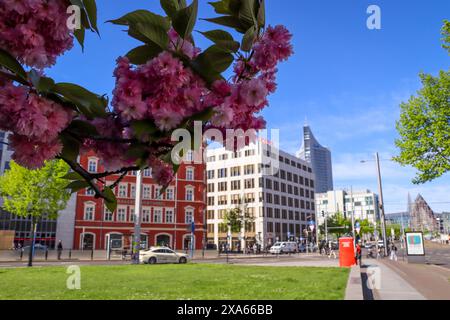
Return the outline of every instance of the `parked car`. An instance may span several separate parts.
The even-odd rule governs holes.
[[[280,254],[297,253],[299,249],[298,250],[298,246],[296,242],[277,242],[270,248],[269,252],[272,254]]]
[[[140,263],[149,264],[166,264],[173,263],[186,264],[188,261],[188,255],[182,253],[178,253],[174,251],[169,248],[163,247],[150,248],[150,249],[146,251],[140,251],[140,255],[139,257]]]

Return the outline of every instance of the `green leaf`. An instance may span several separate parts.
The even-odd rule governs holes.
[[[145,23],[137,23],[134,27],[137,32],[142,35],[146,38],[145,42],[158,45],[162,50],[166,49],[169,43],[169,38],[166,30],[157,25]]]
[[[192,63],[193,68],[203,79],[209,83],[212,83],[217,80],[223,79],[221,73],[228,69],[231,64],[234,60],[233,55],[217,46],[218,45],[213,45],[205,51],[198,56]]]
[[[243,25],[247,26],[245,27],[257,26],[256,16],[255,12],[256,8],[256,0],[242,0],[241,2],[241,6],[239,12],[239,18]]]
[[[79,28],[81,29],[77,29],[74,31],[74,35],[80,45],[82,49],[83,52],[84,50],[84,46],[85,32],[85,28]]]
[[[207,108],[201,112],[193,115],[193,116],[190,117],[190,120],[195,121],[209,121],[212,117],[214,115],[215,111],[213,107],[209,107],[211,108]]]
[[[158,129],[154,123],[150,120],[138,120],[140,121],[135,121],[131,123],[131,128],[132,128],[134,132],[138,137],[144,135],[151,135],[157,132],[159,130]]]
[[[227,32],[222,30],[214,30],[210,31],[204,32],[199,32],[203,35],[208,39],[214,42],[216,45],[225,50],[229,50],[231,52],[236,52],[239,50],[240,46],[239,42],[235,41],[230,33]]]
[[[61,153],[61,157],[64,159],[72,161],[77,161],[80,149],[80,142],[66,133],[61,133],[63,134],[60,134],[59,138],[63,145],[63,148]]]
[[[213,2],[209,2],[210,5],[214,7],[216,13],[221,14],[231,14],[231,12],[229,8],[229,1],[225,1],[221,0],[222,1]]]
[[[204,66],[210,68],[215,71],[221,73],[227,70],[233,61],[234,61],[233,56],[216,45],[213,45],[197,57],[196,61],[200,61]]]
[[[54,80],[50,78],[41,76],[40,75],[36,70],[32,69],[29,73],[28,71],[28,77],[31,82],[36,90],[40,93],[46,93],[50,91],[53,87],[55,84]]]
[[[242,41],[241,49],[246,52],[247,52],[251,51],[252,47],[257,35],[257,31],[256,27],[250,27],[248,31],[245,34]]]
[[[151,24],[162,28],[168,31],[170,27],[169,21],[165,18],[161,16],[146,10],[138,10],[131,12],[118,19],[106,21],[119,25],[131,25],[139,23],[147,24]]]
[[[21,78],[21,79],[26,80],[27,76],[25,71],[21,65],[11,54],[6,51],[2,49],[0,49],[0,66],[2,66],[15,74]]]
[[[173,20],[172,24],[174,28],[180,36],[180,37],[184,39],[188,39],[192,32],[194,28],[197,19],[198,9],[198,0],[193,0],[192,4],[185,8],[180,10],[173,16],[172,20]]]
[[[265,0],[261,0],[261,1],[257,16],[257,20],[259,27],[264,28],[265,26],[266,21],[265,4]]]
[[[244,34],[247,30],[242,24],[238,17],[231,16],[222,16],[220,17],[204,19],[206,21],[220,25],[233,28],[237,31]]]
[[[93,30],[98,34],[99,34],[99,31],[97,25],[97,6],[95,0],[83,0],[86,12],[89,19],[90,25]]]
[[[80,120],[73,120],[70,124],[70,126],[66,129],[69,131],[81,136],[94,136],[98,135],[98,132],[95,126],[90,123],[86,121]]]
[[[85,181],[79,180],[72,182],[66,186],[66,189],[70,189],[72,193],[78,192],[79,191],[85,188],[89,187],[89,183]]]
[[[70,172],[68,173],[62,177],[62,179],[69,180],[83,180],[83,178],[79,173],[75,172]]]
[[[105,204],[108,209],[110,212],[114,212],[117,208],[117,200],[115,195],[113,191],[110,187],[105,187],[105,190],[104,188],[103,192],[106,198],[105,200]]]
[[[167,15],[172,18],[180,8],[178,0],[160,0],[160,2],[161,6]]]
[[[73,103],[78,107],[79,111],[89,118],[100,117],[106,117],[107,113],[106,114],[107,100],[103,97],[99,96],[78,85],[69,83],[58,83],[52,88],[52,92],[53,92],[62,96]]]
[[[162,50],[158,45],[152,44],[145,44],[147,45],[140,46],[133,49],[126,54],[126,56],[130,61],[132,63],[136,65],[139,65],[147,63],[147,62],[155,57],[160,53],[162,52]]]

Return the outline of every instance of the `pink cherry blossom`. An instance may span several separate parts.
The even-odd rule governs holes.
[[[261,79],[253,79],[249,81],[245,81],[242,85],[240,89],[240,97],[244,103],[250,106],[258,106],[265,101],[268,91],[264,83]]]
[[[56,58],[68,50],[73,47],[73,37],[67,26],[67,15],[66,11],[71,2],[63,0],[56,1],[38,0],[2,0],[0,3],[0,48],[6,50],[14,55],[18,60],[27,65],[38,68],[42,68],[50,66],[56,62]]]

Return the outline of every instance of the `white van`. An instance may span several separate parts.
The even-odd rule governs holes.
[[[272,254],[280,254],[297,253],[298,251],[298,247],[297,243],[293,242],[277,242],[270,248],[269,252]]]

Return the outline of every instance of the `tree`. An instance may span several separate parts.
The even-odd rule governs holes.
[[[338,212],[335,214],[327,217],[327,224],[328,234],[332,234],[336,236],[338,238],[345,234],[352,231],[351,222],[349,219],[345,219],[344,215],[340,212]],[[320,234],[325,234],[325,224],[323,224],[319,227],[320,229]]]
[[[10,170],[6,171],[4,175],[0,177],[0,196],[2,196],[4,201],[3,205],[4,209],[19,217],[31,217],[31,220],[33,240],[32,247],[34,247],[34,242],[36,226],[39,220],[44,217],[51,219],[57,218],[60,211],[64,210],[70,197],[70,192],[65,188],[68,182],[64,178],[68,173],[69,168],[67,164],[59,160],[45,162],[45,166],[38,170],[31,170],[24,168],[12,161]],[[30,249],[29,265],[32,265],[32,250]]]
[[[443,39],[442,37],[443,44],[443,48],[449,51],[449,55],[450,53],[450,21],[446,20],[444,20],[444,26],[442,27],[442,31]]]
[[[397,123],[397,128],[400,138],[396,140],[396,145],[400,150],[400,154],[393,159],[402,165],[410,165],[418,169],[418,174],[412,183],[419,184],[428,182],[440,177],[450,170],[450,71],[440,71],[438,76],[421,73],[420,76],[423,87],[419,90],[417,95],[410,98],[408,102],[400,104],[401,112],[400,119]],[[445,42],[444,47],[450,51],[450,22],[446,21],[443,30],[444,40]]]
[[[243,210],[238,207],[228,210],[225,215],[223,221],[218,227],[222,230],[228,232],[228,229],[232,233],[240,233],[243,229],[245,237],[247,231],[251,229],[251,224],[255,222],[255,217],[249,214],[245,209]]]
[[[146,10],[136,10],[109,22],[128,30],[128,35],[142,44],[117,59],[117,66],[114,72],[116,82],[112,99],[75,84],[59,82],[45,75],[44,68],[55,64],[57,57],[71,49],[75,37],[83,48],[86,29],[99,33],[97,26],[97,9],[95,0],[36,0],[21,2],[20,7],[0,2],[0,19],[3,23],[0,35],[0,130],[11,131],[9,144],[16,162],[31,169],[41,168],[46,160],[63,159],[76,174],[70,187],[73,192],[88,187],[98,196],[105,199],[108,210],[115,211],[117,201],[110,187],[105,184],[104,178],[113,175],[125,176],[130,171],[152,168],[155,180],[164,187],[171,182],[179,167],[180,159],[190,149],[201,152],[202,138],[194,140],[198,122],[203,132],[212,129],[217,142],[222,133],[222,141],[230,149],[242,148],[257,136],[255,131],[265,127],[265,121],[259,114],[268,104],[268,96],[276,91],[277,65],[290,57],[293,52],[291,41],[292,36],[284,26],[266,26],[265,13],[265,0],[222,0],[210,3],[218,16],[205,20],[211,23],[235,30],[240,39],[221,29],[198,32],[213,44],[207,48],[196,48],[193,31],[197,21],[199,1],[173,0],[160,0],[161,8],[159,14]],[[102,173],[90,173],[77,163],[78,155],[87,150],[94,150],[106,168]],[[77,5],[81,13],[81,29],[68,30],[67,9],[70,4]],[[225,72],[233,66],[232,77],[224,77]]]

